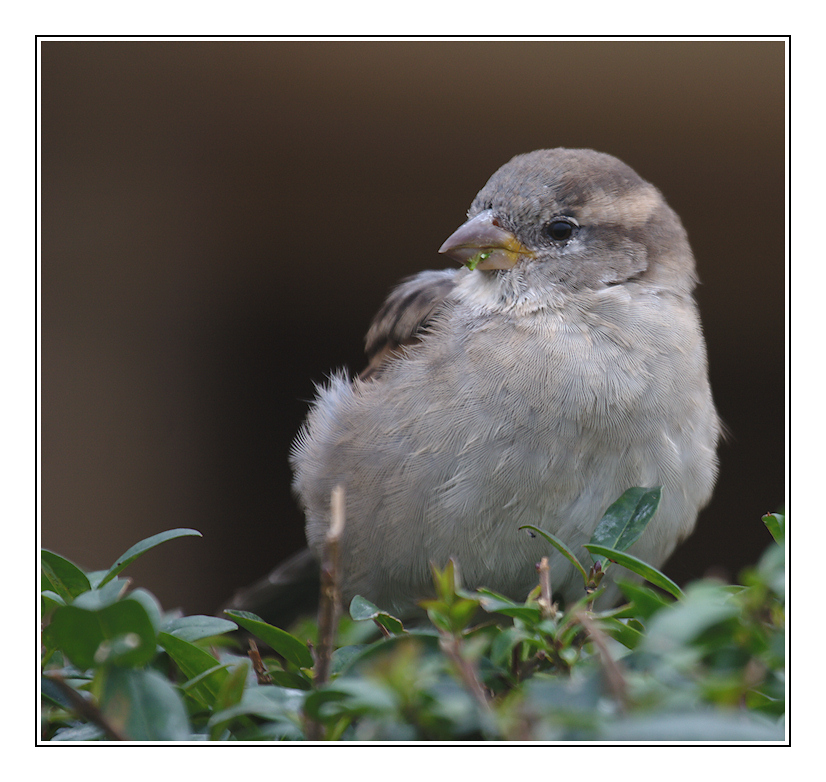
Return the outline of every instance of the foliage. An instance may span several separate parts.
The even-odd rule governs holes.
[[[314,679],[314,645],[318,630],[306,622],[289,633],[243,611],[226,612],[232,619],[164,613],[150,592],[134,588],[119,574],[137,557],[166,540],[198,532],[178,529],[138,542],[106,572],[86,572],[54,552],[42,551],[42,738],[51,741],[241,741],[321,739],[347,741],[783,741],[785,720],[785,618],[784,515],[770,513],[763,520],[774,539],[759,563],[742,574],[741,586],[705,579],[689,584],[684,592],[663,575],[626,551],[643,533],[659,502],[659,489],[630,489],[608,510],[587,547],[593,561],[587,569],[567,545],[546,531],[530,526],[569,559],[583,577],[583,599],[562,610],[553,601],[541,562],[537,588],[521,603],[485,589],[464,591],[453,561],[433,570],[435,596],[422,604],[430,623],[410,627],[359,596],[339,627],[330,680],[320,685]],[[658,589],[630,577],[615,577],[627,602],[618,608],[597,609],[601,582],[609,568],[626,568]],[[253,641],[247,656],[241,652],[238,627],[267,648],[262,659]]]

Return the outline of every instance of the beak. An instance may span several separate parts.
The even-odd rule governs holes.
[[[491,210],[486,210],[464,223],[440,247],[439,252],[473,269],[487,270],[498,269],[512,269],[521,259],[534,257],[534,253],[523,246],[512,233],[502,228]]]

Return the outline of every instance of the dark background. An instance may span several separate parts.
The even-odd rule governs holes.
[[[712,383],[719,408],[733,435],[721,449],[721,478],[694,536],[676,553],[665,570],[680,582],[712,571],[732,578],[770,542],[759,517],[784,502],[784,42],[454,42],[434,42],[42,42],[42,544],[90,568],[104,568],[135,541],[172,527],[195,527],[205,536],[169,542],[141,559],[128,572],[168,607],[210,613],[238,587],[256,579],[303,542],[303,522],[291,495],[287,453],[317,383],[334,367],[362,367],[362,338],[372,315],[395,280],[420,270],[448,266],[435,250],[461,222],[475,192],[512,155],[544,147],[589,147],[616,155],[661,189],[686,224],[703,283],[697,292],[709,348]]]

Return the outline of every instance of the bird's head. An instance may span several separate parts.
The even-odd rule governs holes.
[[[638,279],[667,288],[691,290],[695,283],[693,258],[681,222],[656,188],[615,157],[590,150],[572,150],[560,148],[519,155],[500,168],[476,196],[468,212],[468,220],[447,239],[439,251],[479,272],[503,275],[515,274],[573,290],[602,288]]]

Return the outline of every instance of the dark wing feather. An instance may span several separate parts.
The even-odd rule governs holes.
[[[417,343],[432,321],[434,315],[442,306],[455,287],[457,270],[427,271],[406,279],[392,291],[374,318],[365,338],[368,365],[359,376],[362,380],[375,379],[379,377],[388,359],[406,346]]]

